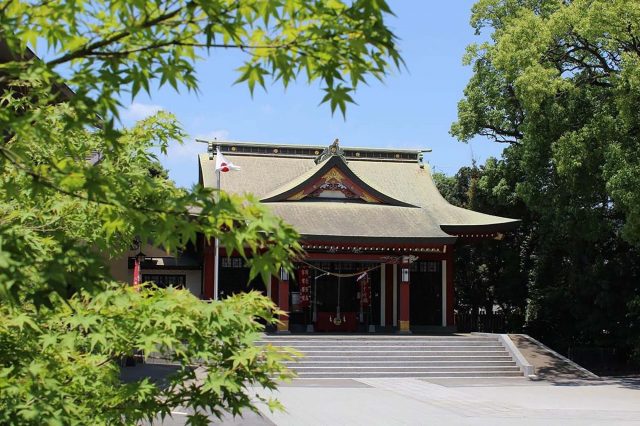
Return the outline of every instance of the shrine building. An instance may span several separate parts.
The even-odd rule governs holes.
[[[213,299],[216,287],[219,299],[238,292],[256,289],[271,298],[288,316],[282,317],[279,331],[356,332],[383,331],[455,331],[454,314],[454,249],[456,244],[469,244],[482,239],[498,239],[518,226],[518,220],[484,214],[452,206],[440,195],[419,150],[364,148],[342,148],[337,141],[328,147],[230,142],[216,143],[222,155],[241,170],[220,174],[220,186],[223,191],[240,194],[251,193],[299,232],[305,256],[296,263],[295,274],[283,271],[266,286],[259,277],[249,283],[249,270],[240,256],[220,248],[218,257],[218,285],[214,284],[216,255],[213,242],[208,243],[202,238],[186,247],[177,255],[170,255],[155,247],[144,245],[129,252],[127,257],[111,262],[113,278],[131,282],[154,281],[157,285],[185,287],[203,299]],[[199,155],[199,182],[206,187],[217,188],[216,155],[211,152]]]
[[[296,266],[296,272],[290,276],[284,271],[266,287],[259,278],[248,284],[249,273],[240,257],[229,256],[220,248],[219,263],[219,285],[214,287],[215,253],[210,243],[196,250],[201,253],[202,297],[211,299],[217,286],[220,297],[249,289],[259,289],[290,315],[281,319],[280,331],[367,331],[454,330],[454,248],[457,241],[496,238],[518,226],[518,220],[484,214],[452,206],[440,195],[432,179],[428,165],[422,161],[422,152],[417,150],[362,148],[342,148],[336,140],[330,147],[227,142],[218,144],[220,151],[241,170],[221,174],[221,189],[230,193],[251,193],[299,232],[306,255]],[[199,154],[199,181],[206,187],[217,187],[215,154]]]

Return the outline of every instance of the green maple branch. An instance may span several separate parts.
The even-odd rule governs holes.
[[[117,42],[131,35],[138,30],[146,29],[170,20],[176,17],[182,10],[196,6],[192,1],[183,8],[174,9],[174,10],[163,14],[155,18],[144,21],[138,25],[135,25],[116,34],[99,41],[94,42],[60,57],[47,62],[48,66],[53,67],[82,57],[86,57],[96,50]]]
[[[269,49],[273,50],[286,49],[298,46],[299,44],[296,40],[280,44],[264,45],[232,44],[202,43],[193,43],[174,40],[160,43],[134,49],[119,51],[95,51],[88,54],[85,56],[110,57],[116,57],[125,56],[137,53],[174,46],[209,48],[217,48],[246,50]]]
[[[20,170],[31,177],[35,182],[55,191],[67,196],[84,201],[129,210],[133,210],[146,213],[164,214],[168,214],[182,217],[189,214],[188,210],[178,211],[155,209],[144,207],[137,207],[133,208],[122,205],[112,201],[89,197],[88,195],[69,191],[60,187],[24,164],[18,159],[16,154],[4,147],[0,146],[0,154]],[[236,219],[242,219],[239,215]]]
[[[60,187],[46,178],[22,163],[16,158],[16,154],[0,146],[0,155],[7,159],[17,168],[32,178],[35,182],[64,195],[87,202],[119,208],[130,211],[134,211],[162,215],[169,215],[180,218],[191,215],[187,209],[181,211],[161,209],[155,209],[137,206],[138,207],[129,207],[107,200],[91,198],[86,195],[66,190]],[[225,216],[231,220],[238,223],[242,223],[247,218],[239,212],[234,213],[227,211]],[[201,223],[201,220],[206,221],[206,217],[199,215],[194,215],[194,219],[205,228],[210,224]],[[263,244],[270,244],[270,240],[265,233]],[[224,232],[224,229],[217,228],[218,232]]]

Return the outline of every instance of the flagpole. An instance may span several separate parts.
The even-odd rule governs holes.
[[[215,259],[214,264],[214,294],[213,296],[214,300],[218,300],[219,277],[219,240],[216,236],[214,244]],[[221,182],[221,171],[216,169],[216,174],[217,184],[216,186],[217,190],[216,197],[216,202],[218,202],[220,198]],[[217,153],[221,153],[219,144],[217,147]]]
[[[219,142],[216,139],[216,158],[215,156],[216,163],[215,167],[216,179],[216,193],[214,197],[217,203],[220,201],[221,185],[221,173],[230,171],[231,170],[240,170],[240,167],[236,166],[223,156]],[[219,239],[216,237],[214,241],[214,271],[213,300],[218,300],[219,298]],[[210,140],[208,148],[209,159],[213,161],[213,150],[214,142]],[[219,228],[217,232],[221,232]]]

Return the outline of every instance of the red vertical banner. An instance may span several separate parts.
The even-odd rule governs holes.
[[[365,276],[359,280],[360,286],[360,295],[361,293],[360,301],[363,308],[368,308],[371,303],[371,290],[370,279],[369,275],[365,273]]]
[[[300,308],[306,308],[310,306],[311,297],[310,290],[309,269],[306,265],[298,269],[298,280],[300,296]]]
[[[133,286],[138,286],[140,283],[140,278],[141,280],[140,273],[140,261],[138,256],[134,257],[133,278]]]

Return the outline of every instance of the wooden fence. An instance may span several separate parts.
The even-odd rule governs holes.
[[[458,332],[475,332],[498,333],[506,333],[506,322],[504,314],[479,314],[475,315],[471,314],[463,314],[459,313],[455,315],[455,322]]]

